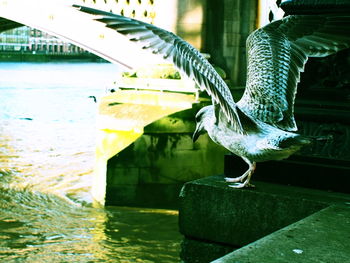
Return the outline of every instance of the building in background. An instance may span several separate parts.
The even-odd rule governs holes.
[[[22,27],[18,28],[6,31],[0,34],[0,51],[28,51],[29,49],[29,45],[30,29],[27,27]]]
[[[21,27],[6,31],[0,34],[0,58],[4,59],[9,58],[22,57],[26,55],[32,58],[36,56],[41,57],[44,55],[56,57],[76,57],[81,58],[85,57],[93,59],[94,55],[83,49],[75,45],[36,29],[25,26]]]
[[[29,34],[29,47],[28,47],[31,52],[36,52],[50,54],[83,54],[88,52],[81,48],[63,40],[59,38],[54,37],[46,33],[36,29],[29,29],[30,33]]]
[[[280,0],[220,0],[216,1],[202,0],[170,0],[164,1],[156,0],[75,0],[79,4],[130,17],[159,26],[180,36],[202,52],[210,55],[212,63],[224,69],[232,85],[236,87],[244,87],[246,75],[246,58],[245,54],[246,46],[245,40],[253,30],[283,16],[283,11],[278,8]],[[53,58],[82,58],[89,57],[95,59],[99,58],[81,48],[35,29],[24,27],[0,33],[0,60],[11,60],[14,56],[22,60],[43,60],[49,60]]]
[[[28,60],[45,59],[45,55],[49,61],[50,58],[75,58],[90,58],[100,60],[96,56],[85,50],[75,45],[36,29],[25,26],[10,30],[0,33],[0,60]],[[122,15],[144,21],[148,23],[154,23],[156,13],[154,0],[125,0],[121,1],[101,0],[80,0],[81,3],[77,0],[77,3],[87,6],[113,12]],[[160,1],[158,5],[159,7],[164,10],[164,2],[163,6]],[[177,0],[171,0],[172,3],[177,3]],[[165,6],[169,9],[169,3]],[[162,21],[162,25],[164,28],[164,21]]]

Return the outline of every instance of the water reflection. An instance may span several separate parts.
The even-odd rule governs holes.
[[[7,176],[7,182],[11,187],[24,188],[30,189],[44,193],[51,193],[68,198],[76,202],[90,203],[91,175],[93,171],[94,159],[94,144],[95,140],[94,131],[94,125],[89,126],[77,123],[59,123],[55,124],[22,120],[9,120],[1,122],[0,131],[1,136],[0,149],[0,162],[2,175],[10,172],[12,176]],[[82,129],[85,134],[81,135]]]
[[[177,227],[177,217],[173,213],[161,210],[155,212],[149,209],[118,208],[114,207],[103,209],[80,207],[68,203],[56,196],[6,188],[1,188],[0,195],[1,202],[0,207],[0,258],[8,261],[45,262],[127,262],[177,262],[179,246]]]
[[[7,188],[1,188],[1,195],[0,222],[1,226],[0,235],[4,238],[0,239],[1,251],[0,257],[7,260],[29,260],[33,262],[39,262],[55,260],[62,262],[75,260],[79,261],[85,258],[89,260],[93,259],[93,255],[92,251],[96,249],[96,244],[90,242],[91,234],[89,231],[93,226],[89,219],[89,213],[83,209],[80,209],[65,202],[57,197],[23,190],[19,190]],[[84,258],[79,259],[75,257],[84,254]]]

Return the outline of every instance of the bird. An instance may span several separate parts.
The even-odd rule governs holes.
[[[92,96],[89,96],[87,97],[93,99],[94,103],[97,103],[97,99],[96,96],[90,95]]]
[[[309,57],[324,57],[349,47],[350,39],[349,29],[350,21],[350,16],[329,14],[321,15],[291,15],[270,23],[252,32],[246,40],[247,58],[247,77],[245,89],[239,101],[235,102],[228,86],[211,65],[198,50],[178,36],[173,33],[154,25],[112,13],[78,5],[73,6],[81,11],[91,14],[95,20],[105,24],[105,26],[116,31],[137,44],[140,48],[153,53],[172,63],[181,72],[194,81],[201,90],[205,90],[212,99],[212,104],[201,108],[195,116],[196,126],[193,136],[195,142],[201,134],[207,133],[212,141],[240,157],[248,164],[248,170],[240,176],[233,178],[225,178],[231,188],[240,188],[253,186],[250,181],[258,162],[284,159],[298,151],[303,147],[312,143],[312,138],[296,133],[297,127],[294,115],[294,106],[298,83],[302,72]]]

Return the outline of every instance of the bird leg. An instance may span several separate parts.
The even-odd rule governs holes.
[[[256,168],[256,162],[252,162],[246,158],[244,157],[241,158],[249,165],[249,166],[248,170],[241,176],[233,178],[226,177],[225,180],[225,181],[231,183],[236,183],[228,186],[230,187],[237,188],[250,187],[248,186],[253,187],[253,186],[250,182],[251,177],[254,172]]]

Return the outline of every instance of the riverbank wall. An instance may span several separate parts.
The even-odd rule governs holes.
[[[12,52],[0,51],[0,62],[41,62],[64,61],[80,61],[93,62],[105,62],[107,61],[93,54],[89,53],[81,53],[77,54],[71,53],[57,53],[59,54],[52,53],[48,54],[44,53],[35,53],[35,54],[28,52]]]

